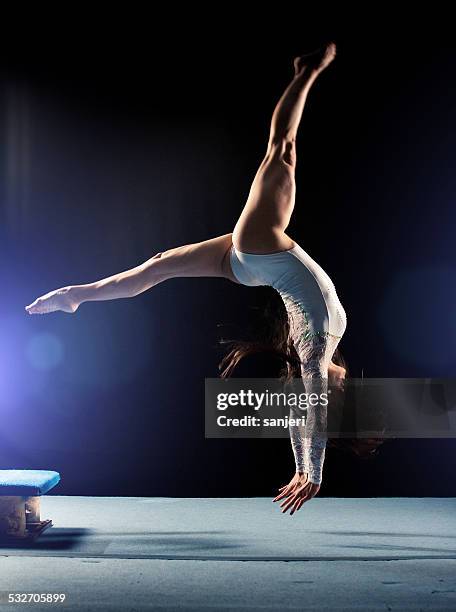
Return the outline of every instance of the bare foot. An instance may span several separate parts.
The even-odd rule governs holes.
[[[64,287],[50,292],[38,298],[32,303],[24,308],[30,314],[45,314],[57,311],[61,311],[69,313],[74,313],[80,305],[74,299],[74,297],[70,291],[71,287]]]
[[[295,73],[298,74],[306,69],[310,69],[315,72],[318,73],[325,69],[334,59],[336,55],[336,47],[335,43],[331,42],[324,47],[310,54],[303,55],[295,58],[294,63]]]

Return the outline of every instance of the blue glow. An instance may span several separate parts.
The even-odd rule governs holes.
[[[418,268],[398,270],[393,278],[378,311],[378,316],[383,333],[384,340],[391,350],[409,362],[429,369],[429,373],[443,375],[449,366],[453,369],[456,358],[456,317],[454,307],[456,296],[455,280],[456,270],[446,266],[427,266]]]
[[[64,352],[63,345],[59,338],[53,334],[47,332],[43,332],[33,336],[29,341],[26,347],[26,354],[29,361],[35,369],[45,371],[51,370],[57,367],[62,361]]]
[[[144,371],[152,368],[152,343],[146,332],[151,318],[151,312],[139,301],[125,301],[110,305],[106,303],[97,308],[92,305],[73,318],[61,318],[62,329],[68,349],[65,361],[58,378],[62,384],[74,385],[81,390],[88,387],[113,388],[133,380]]]

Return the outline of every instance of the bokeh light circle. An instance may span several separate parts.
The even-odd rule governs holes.
[[[63,345],[60,339],[54,334],[47,332],[42,332],[32,336],[26,346],[26,354],[30,363],[35,369],[43,371],[48,371],[57,367],[63,359],[64,351]]]

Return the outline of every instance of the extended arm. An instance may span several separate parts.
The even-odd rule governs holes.
[[[306,472],[311,483],[321,484],[327,437],[326,429],[327,423],[328,381],[328,337],[316,333],[313,337],[304,339],[297,343],[297,348],[301,363],[301,374],[307,398],[307,418],[305,426],[290,426],[290,436],[294,454],[297,472]]]
[[[309,481],[315,484],[321,485],[327,438],[326,430],[327,410],[327,380],[319,372],[311,377],[312,373],[308,370],[302,374],[305,390],[311,400],[307,409],[306,425],[289,425],[289,431],[297,473],[306,474]],[[296,414],[291,411],[290,418],[296,418]]]
[[[273,501],[283,501],[280,505],[283,513],[289,510],[291,515],[301,508],[304,503],[314,497],[319,491],[322,476],[327,437],[326,427],[327,421],[327,392],[328,384],[326,363],[327,343],[325,337],[315,336],[311,339],[306,338],[305,342],[299,342],[295,345],[301,360],[301,368],[302,378],[307,396],[307,417],[305,426],[290,424],[289,429],[291,442],[295,459],[296,469],[295,475],[288,485],[281,488],[279,494]],[[298,416],[291,411],[290,418]]]
[[[308,404],[306,412],[307,419],[305,425],[294,424],[289,426],[290,438],[296,463],[296,472],[289,484],[281,488],[279,494],[273,501],[283,501],[280,505],[284,513],[290,510],[291,515],[301,508],[304,503],[312,498],[318,493],[322,479],[323,466],[325,457],[326,441],[326,426],[327,408],[324,395],[327,388],[327,379],[323,376],[324,371],[320,366],[315,373],[310,371],[310,363],[307,361],[307,367],[302,367],[303,373],[303,381],[308,400]],[[290,410],[290,418],[298,418],[303,415]]]
[[[305,428],[301,425],[293,425],[289,424],[289,432],[295,463],[297,473],[302,474],[307,473],[307,463],[305,460],[305,453],[306,451],[304,442],[305,438]],[[294,410],[290,409],[289,419],[291,420],[301,416],[295,413]]]

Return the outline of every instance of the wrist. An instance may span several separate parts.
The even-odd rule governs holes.
[[[322,479],[319,475],[317,475],[310,473],[308,476],[308,481],[312,484],[319,486],[321,485]]]

